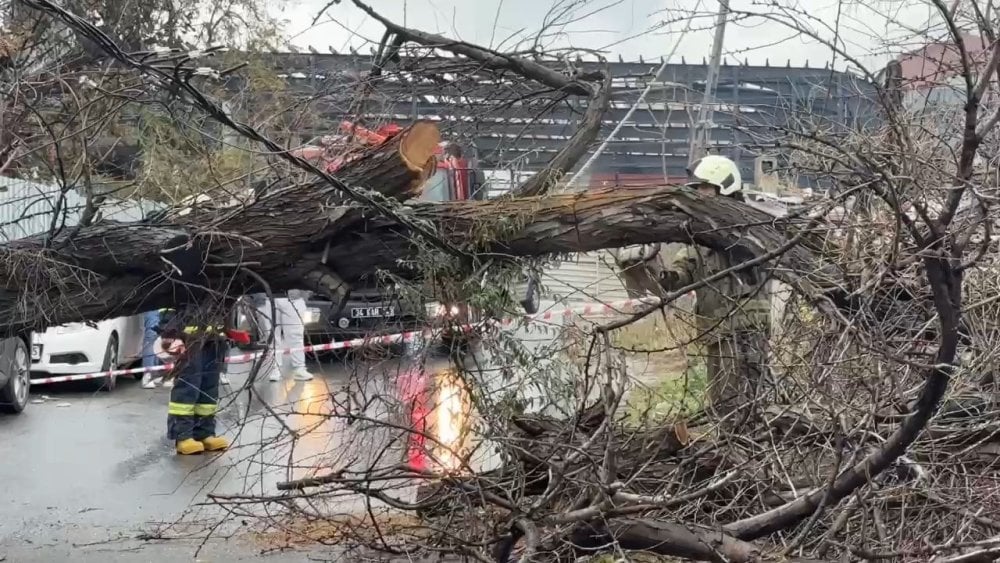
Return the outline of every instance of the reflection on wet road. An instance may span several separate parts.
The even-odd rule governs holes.
[[[277,482],[300,478],[329,467],[342,467],[347,460],[369,463],[378,446],[366,432],[347,431],[348,421],[343,418],[350,393],[354,400],[367,401],[366,416],[378,416],[393,404],[388,398],[395,375],[407,369],[412,360],[400,357],[348,362],[338,360],[310,366],[318,376],[312,381],[255,382],[252,393],[243,388],[248,376],[247,366],[233,366],[229,396],[221,401],[224,410],[219,416],[220,431],[235,439],[233,449],[220,455],[177,457],[165,435],[167,390],[143,390],[133,381],[121,381],[113,393],[95,393],[82,384],[35,389],[34,399],[45,397],[43,404],[31,404],[21,416],[0,417],[0,478],[6,497],[0,508],[0,557],[19,547],[40,553],[113,539],[120,534],[131,538],[142,531],[169,536],[184,535],[196,521],[209,525],[219,521],[223,511],[203,503],[207,495],[274,495]],[[220,533],[234,532],[240,521],[232,519]],[[169,528],[182,514],[187,525]],[[350,425],[363,428],[362,421]]]
[[[216,536],[227,537],[245,530],[254,520],[240,513],[240,497],[278,496],[278,483],[340,471],[416,463],[410,431],[414,415],[424,408],[433,419],[435,407],[421,398],[429,376],[449,368],[450,360],[442,355],[389,354],[373,357],[360,354],[309,366],[318,375],[313,381],[248,382],[248,365],[231,367],[229,393],[220,401],[219,430],[234,440],[232,449],[226,453],[189,457],[177,456],[165,436],[167,389],[142,390],[135,381],[121,379],[114,393],[94,392],[84,384],[33,388],[34,403],[20,416],[0,417],[0,479],[6,498],[0,505],[0,557],[12,561],[105,561],[111,552],[115,561],[189,561],[195,544],[173,541],[157,544],[136,541],[136,537],[184,537],[214,529]],[[351,513],[363,508],[357,495],[312,500],[308,509],[326,514]],[[256,547],[242,540],[215,547],[217,560],[234,561],[252,558]],[[227,498],[236,518],[209,500],[213,495]],[[408,484],[402,483],[398,496],[406,498]],[[454,419],[457,406],[443,415]]]

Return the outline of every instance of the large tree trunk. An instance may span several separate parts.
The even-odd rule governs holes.
[[[80,229],[69,242],[56,237],[47,249],[41,236],[0,245],[6,259],[0,267],[3,291],[0,306],[9,328],[35,327],[89,319],[108,318],[172,303],[171,270],[161,259],[165,248],[178,242],[195,241],[219,264],[247,264],[277,290],[306,289],[316,273],[330,272],[350,284],[371,276],[380,268],[412,276],[404,264],[417,256],[416,235],[399,222],[344,204],[340,195],[325,185],[307,184],[278,189],[242,207],[202,211],[145,224],[100,224]],[[765,213],[727,198],[707,198],[685,188],[664,187],[629,190],[608,189],[531,198],[417,204],[400,210],[411,224],[433,225],[445,243],[468,253],[498,252],[516,256],[542,256],[556,253],[588,251],[649,242],[681,242],[728,250],[748,260],[774,254],[772,273],[811,297],[821,308],[852,307],[843,298],[842,277],[778,229],[788,227]],[[381,193],[400,198],[411,196],[429,168],[398,156],[407,150],[405,136],[358,159],[340,176],[351,184],[377,185]],[[210,286],[237,292],[244,289],[231,268],[217,267],[205,271],[204,282]],[[418,155],[431,155],[422,142]],[[437,137],[425,129],[427,143]]]
[[[218,265],[197,273],[197,282],[221,292],[238,294],[251,280],[239,277],[237,265],[248,265],[279,289],[306,288],[315,278],[339,277],[319,259],[302,263],[302,256],[311,251],[321,252],[326,242],[344,238],[343,231],[363,231],[367,216],[358,206],[350,206],[335,188],[322,181],[275,188],[255,199],[222,209],[205,206],[175,210],[149,222],[124,224],[110,221],[86,227],[20,239],[0,246],[0,306],[11,332],[82,320],[99,320],[173,304],[182,288],[176,286],[183,274],[167,261],[169,250],[191,246],[208,256]],[[385,197],[400,201],[420,194],[422,186],[435,169],[434,151],[440,141],[439,131],[433,123],[418,122],[374,149],[363,152],[340,169],[337,176],[350,185],[374,186]]]
[[[3,291],[0,307],[10,328],[114,317],[171,303],[171,269],[161,260],[166,247],[187,241],[197,242],[220,264],[248,264],[277,290],[303,288],[308,274],[330,268],[350,284],[371,275],[379,268],[408,274],[403,263],[417,255],[413,233],[392,219],[368,217],[362,209],[344,205],[340,197],[321,185],[309,184],[278,189],[244,206],[218,210],[205,210],[152,223],[126,225],[106,223],[80,229],[69,242],[56,237],[47,249],[41,236],[0,245],[6,259],[0,267]],[[616,247],[641,242],[692,242],[710,247],[735,249],[749,259],[779,248],[789,240],[772,226],[772,218],[735,201],[705,198],[686,189],[652,188],[637,190],[600,190],[577,194],[483,202],[419,203],[404,213],[414,223],[435,225],[447,243],[465,251],[499,252],[520,257]],[[806,250],[793,246],[781,258],[777,276],[818,296],[823,291],[807,277],[819,268],[816,259]],[[399,197],[413,194],[413,185],[425,171],[413,166],[406,175],[386,172],[380,176],[394,181],[380,184],[380,191]],[[232,268],[216,267],[205,271],[204,282],[213,287],[231,287],[234,281]],[[352,170],[367,166],[386,171],[384,148],[352,165]],[[353,184],[362,177],[345,173]]]

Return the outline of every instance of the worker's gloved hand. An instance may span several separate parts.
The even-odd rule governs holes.
[[[659,244],[642,244],[623,247],[614,251],[615,260],[618,266],[624,268],[630,267],[648,261],[657,255],[659,248]]]
[[[186,348],[184,341],[178,338],[169,338],[159,337],[154,344],[154,349],[155,353],[160,360],[166,363],[173,363],[186,352]]]

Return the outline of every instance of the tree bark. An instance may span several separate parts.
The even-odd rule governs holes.
[[[255,269],[277,289],[311,289],[310,282],[335,274],[335,266],[321,263],[325,242],[339,239],[344,231],[361,232],[368,217],[362,209],[347,204],[339,191],[322,181],[281,187],[234,207],[201,207],[175,209],[151,221],[136,223],[101,222],[95,225],[16,240],[0,246],[0,309],[7,315],[5,328],[12,333],[75,321],[112,318],[175,303],[179,290],[180,271],[166,260],[168,250],[194,245],[212,262],[230,267],[210,267],[199,273],[198,282],[215,291],[237,294],[252,282],[239,277],[236,265],[259,264]],[[349,185],[370,185],[387,198],[401,200],[416,197],[435,168],[434,152],[441,138],[435,124],[419,121],[381,145],[360,154],[338,171],[338,176]],[[303,262],[303,255],[311,252],[318,258]]]
[[[716,563],[748,563],[760,560],[761,553],[758,547],[710,528],[693,525],[684,526],[667,522],[644,519],[617,519],[607,524],[583,524],[574,529],[572,540],[579,551],[586,552],[591,550],[606,551],[609,543],[616,542],[625,550],[635,550],[699,561],[710,561]]]
[[[37,327],[42,320],[50,324],[113,317],[171,303],[170,270],[160,258],[166,245],[198,240],[217,263],[249,264],[277,290],[303,288],[303,279],[322,266],[322,260],[350,284],[373,275],[378,268],[413,275],[404,264],[418,256],[412,234],[399,223],[387,218],[368,218],[362,209],[343,205],[339,195],[323,185],[309,184],[278,189],[249,204],[235,208],[197,211],[183,217],[169,216],[154,223],[128,224],[103,223],[80,229],[69,242],[56,237],[47,249],[41,236],[0,245],[4,260],[0,268],[0,306],[9,327]],[[610,248],[643,242],[692,242],[712,248],[728,248],[749,259],[786,243],[788,239],[773,226],[774,218],[729,199],[706,198],[684,188],[650,188],[641,190],[599,190],[576,194],[482,202],[474,201],[417,204],[405,211],[409,220],[435,226],[444,239],[469,252],[532,256]],[[796,246],[780,257],[776,276],[819,297],[825,290],[812,281],[820,267],[814,255]],[[415,179],[427,171],[410,169],[411,176],[377,171],[386,169],[384,149],[353,164],[352,170],[373,171],[369,185],[379,185],[381,192],[398,197],[412,196]],[[216,288],[235,284],[232,269],[218,268],[205,271],[204,282]],[[347,171],[343,176],[353,183],[369,182],[362,173]]]
[[[199,240],[217,263],[249,264],[277,290],[304,289],[302,280],[325,263],[350,284],[369,277],[380,268],[412,276],[405,263],[418,257],[413,235],[399,223],[383,217],[369,218],[361,208],[345,206],[331,187],[309,184],[278,189],[246,205],[228,209],[199,211],[183,217],[170,216],[155,223],[121,224],[102,223],[79,230],[71,241],[56,239],[48,249],[40,236],[0,245],[0,252],[7,258],[0,267],[0,307],[10,327],[39,326],[42,319],[51,324],[112,317],[171,303],[170,272],[160,258],[166,244],[178,240]],[[404,211],[411,221],[435,226],[441,237],[470,253],[536,256],[603,249],[650,242],[680,242],[727,250],[747,259],[780,249],[790,241],[773,217],[728,198],[707,198],[685,188],[662,187],[631,190],[603,190],[529,198],[416,204]],[[793,246],[776,259],[773,274],[828,308],[841,294],[838,274],[801,246]],[[387,171],[385,148],[353,164],[343,177],[356,184],[378,185],[383,193],[403,198],[413,194],[413,182],[427,171],[410,168],[411,177]],[[220,268],[205,272],[205,283],[238,291],[231,270]],[[104,296],[116,296],[110,304]]]

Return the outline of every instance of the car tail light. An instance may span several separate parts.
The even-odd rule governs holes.
[[[461,316],[463,309],[460,305],[452,305],[438,304],[435,309],[434,314],[435,317],[450,317],[452,318]]]

